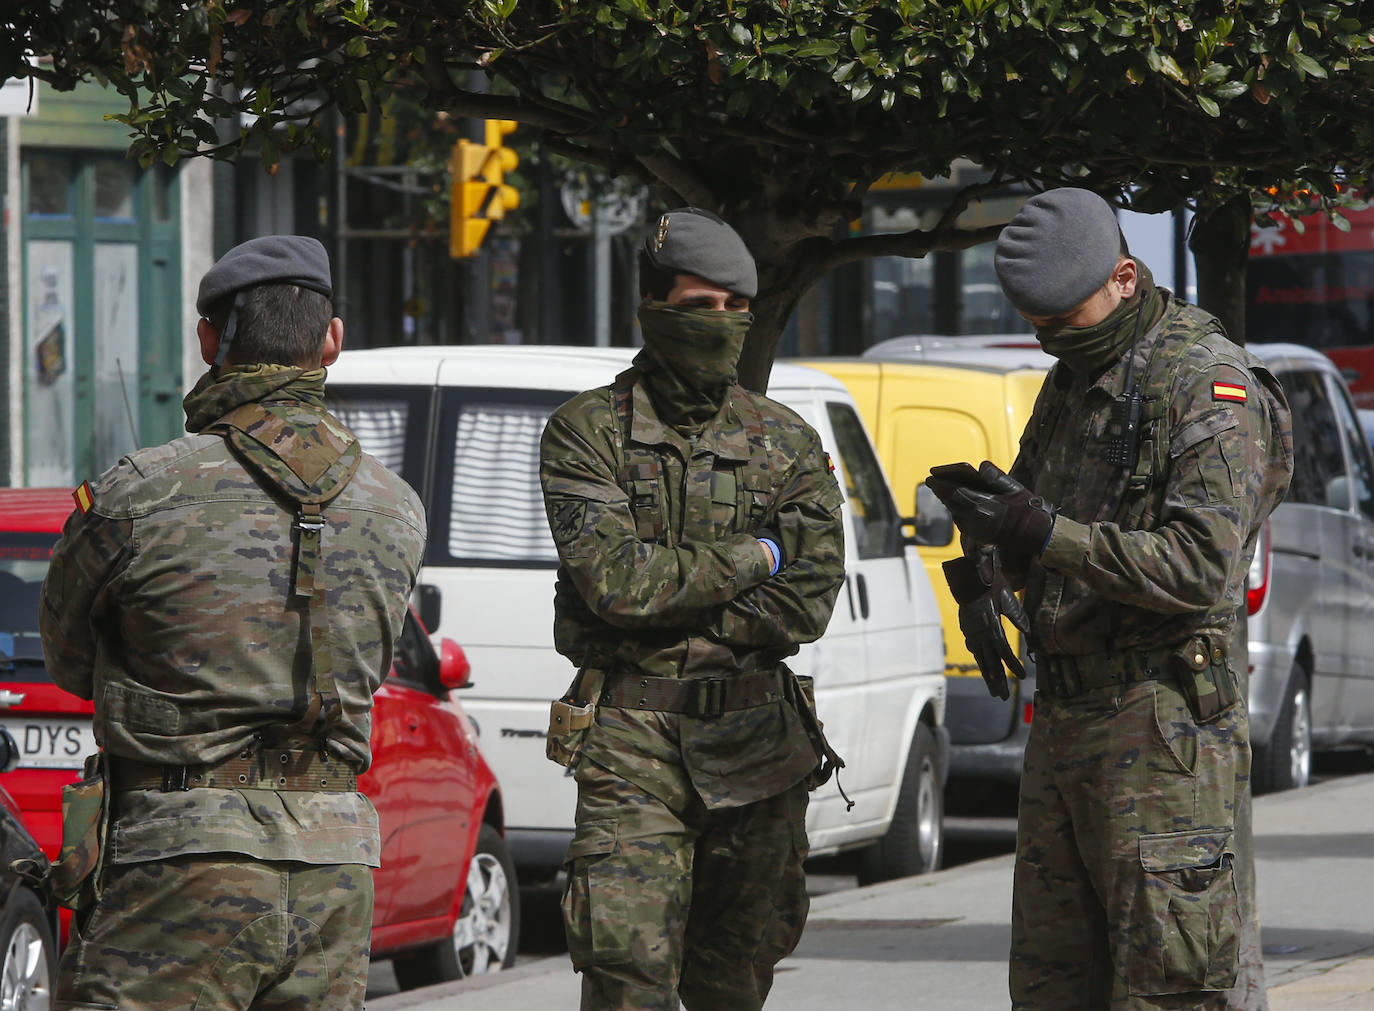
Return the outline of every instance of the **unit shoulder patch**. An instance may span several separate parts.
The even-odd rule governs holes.
[[[587,505],[586,499],[578,498],[561,498],[551,500],[549,507],[551,533],[556,544],[566,544],[574,540],[580,535],[584,523]]]

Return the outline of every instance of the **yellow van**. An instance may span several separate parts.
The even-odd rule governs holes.
[[[926,567],[939,604],[945,638],[948,697],[946,720],[951,739],[951,775],[964,779],[1014,780],[1020,775],[1021,757],[1032,711],[1033,676],[1024,683],[1014,683],[1009,704],[990,696],[958,629],[956,608],[939,566],[960,552],[957,533],[946,509],[923,484],[932,465],[964,460],[976,466],[985,458],[1007,469],[1016,455],[1018,443],[1052,359],[1037,348],[988,348],[946,353],[946,361],[923,356],[924,360],[818,359],[802,362],[839,378],[852,394],[875,444],[903,516],[915,516],[915,543]],[[1013,647],[1026,658],[1019,634],[1008,626]]]

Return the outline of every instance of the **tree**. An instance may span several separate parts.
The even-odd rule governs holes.
[[[761,289],[741,371],[747,383],[762,388],[782,327],[808,285],[838,265],[877,255],[918,255],[990,240],[997,228],[960,228],[959,215],[979,196],[1010,183],[1086,185],[1121,205],[1154,212],[1194,203],[1204,224],[1226,209],[1214,248],[1230,250],[1253,191],[1273,189],[1281,206],[1335,206],[1366,181],[1374,159],[1374,14],[1354,0],[1313,4],[1260,0],[1163,4],[1147,0],[961,0],[739,0],[702,4],[679,0],[370,2],[366,0],[213,0],[67,0],[61,5],[27,4],[0,36],[0,75],[37,75],[61,89],[91,75],[108,80],[131,101],[120,117],[137,133],[131,151],[146,163],[198,154],[225,156],[254,141],[270,164],[280,151],[305,145],[327,151],[330,107],[359,112],[365,95],[402,87],[454,115],[515,119],[539,129],[553,150],[658,184],[675,199],[714,209],[736,225],[759,260]],[[961,157],[987,168],[989,180],[954,192],[936,224],[900,235],[848,236],[869,186],[893,171],[940,177]],[[242,111],[258,117],[226,147],[207,117],[228,118]],[[45,58],[35,69],[20,62],[24,51]],[[474,70],[491,81],[474,88]]]

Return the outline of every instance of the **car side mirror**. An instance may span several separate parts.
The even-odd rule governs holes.
[[[416,586],[417,608],[421,621],[428,633],[432,635],[439,630],[442,610],[442,594],[438,587],[431,584],[420,584]]]
[[[1343,510],[1347,510],[1351,507],[1350,481],[1347,476],[1343,475],[1332,478],[1327,484],[1326,491],[1327,505],[1332,508]]]
[[[904,543],[916,546],[942,547],[951,544],[954,538],[954,525],[952,516],[947,508],[924,483],[919,482],[915,492],[916,516],[902,519],[902,526],[914,528],[913,535],[904,539]]]
[[[8,729],[0,727],[0,773],[7,773],[16,769],[20,763],[21,755],[21,750],[16,740]]]
[[[444,638],[441,643],[439,666],[439,681],[444,688],[451,690],[471,687],[473,683],[470,679],[471,665],[462,647],[452,639]]]

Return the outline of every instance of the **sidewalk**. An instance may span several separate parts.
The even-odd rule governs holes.
[[[992,1011],[1007,1007],[1006,972],[1013,858],[1007,855],[920,877],[816,897],[799,950],[780,965],[768,1006],[787,1011],[807,1011],[862,1006],[863,1011],[930,1008],[945,1011]],[[1304,790],[1260,797],[1255,803],[1257,870],[1270,1011],[1374,1011],[1374,773],[1334,780]],[[369,1000],[370,1011],[439,1011],[450,1008],[493,1009],[576,1009],[579,984],[564,956],[536,960],[500,974]]]

